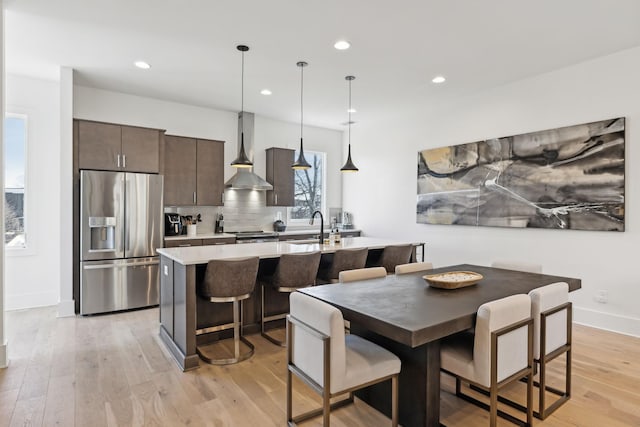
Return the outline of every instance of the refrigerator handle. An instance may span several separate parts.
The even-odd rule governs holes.
[[[85,270],[90,270],[111,269],[118,268],[118,269],[130,267],[146,266],[153,265],[158,265],[160,261],[156,258],[150,260],[148,259],[139,261],[135,260],[124,263],[115,263],[93,264],[89,264],[82,267]]]

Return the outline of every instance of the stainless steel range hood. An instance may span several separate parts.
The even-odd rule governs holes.
[[[225,188],[240,190],[257,190],[264,191],[273,190],[273,186],[253,172],[251,168],[247,169],[238,168],[236,173],[225,183]],[[254,144],[254,113],[240,112],[238,115],[238,146],[241,139],[242,130],[242,122],[244,125],[244,145],[247,156],[253,160]]]

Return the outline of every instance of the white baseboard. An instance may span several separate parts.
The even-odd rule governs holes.
[[[75,301],[73,300],[61,300],[63,301],[59,301],[58,306],[57,317],[71,317],[75,316]]]
[[[16,310],[57,305],[58,299],[59,297],[58,292],[42,292],[38,293],[34,293],[13,295],[5,295],[5,310]]]
[[[640,319],[632,317],[619,315],[588,309],[573,306],[573,322],[597,328],[632,336],[640,337]]]
[[[5,342],[0,344],[0,368],[7,368],[9,363],[8,355],[7,349],[8,343],[6,340]]]

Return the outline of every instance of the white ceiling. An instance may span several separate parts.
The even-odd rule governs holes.
[[[241,43],[251,46],[245,57],[245,110],[294,123],[300,120],[299,70],[295,63],[301,59],[310,63],[305,70],[305,124],[340,129],[347,118],[347,74],[356,75],[353,87],[354,121],[368,121],[417,102],[428,104],[511,82],[625,49],[640,45],[640,1],[634,0],[374,0],[182,0],[5,0],[6,72],[55,79],[60,65],[75,68],[77,84],[237,112],[240,108],[240,54],[234,46]],[[343,37],[353,44],[348,51],[336,51],[332,44]],[[143,59],[153,66],[147,72],[133,67],[134,60]],[[447,83],[435,86],[430,80],[439,73],[447,77]],[[272,89],[272,96],[259,95],[262,88]]]

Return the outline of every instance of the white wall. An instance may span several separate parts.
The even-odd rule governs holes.
[[[61,235],[60,222],[60,164],[58,160],[60,156],[60,134],[59,83],[17,76],[6,75],[6,111],[28,115],[27,143],[26,212],[28,248],[22,250],[6,250],[6,309],[16,309],[30,307],[52,305],[58,303],[60,284],[60,260],[59,256]]]
[[[639,190],[640,138],[635,131],[636,120],[640,120],[640,47],[452,101],[436,108],[425,105],[414,106],[376,123],[362,121],[358,126],[359,138],[352,142],[354,159],[362,171],[344,180],[343,208],[354,212],[356,226],[374,235],[427,241],[427,258],[439,266],[467,263],[487,265],[496,258],[521,259],[543,264],[545,273],[582,278],[582,289],[572,294],[576,321],[640,336],[640,275],[635,265],[640,244]],[[620,116],[626,117],[626,227],[625,233],[532,229],[514,229],[416,224],[416,196],[417,152],[422,149],[439,147],[595,121]],[[609,303],[598,304],[594,298],[599,289],[608,291]]]

